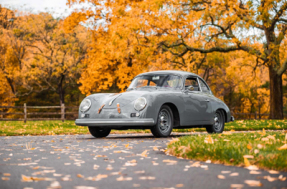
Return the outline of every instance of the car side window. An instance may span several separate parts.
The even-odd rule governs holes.
[[[185,83],[185,89],[186,89],[190,86],[192,86],[194,89],[194,91],[200,91],[199,88],[199,86],[196,78],[186,78]]]
[[[207,93],[211,94],[210,93],[210,91],[207,85],[200,79],[199,80],[199,81],[202,92]]]

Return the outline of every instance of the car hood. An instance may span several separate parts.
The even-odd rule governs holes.
[[[106,105],[102,108],[107,109],[117,108],[117,103],[121,104],[120,105],[120,107],[122,107],[130,103],[140,97],[148,93],[150,93],[150,91],[126,91],[128,92],[118,93],[112,93],[98,94],[92,95],[92,99],[101,105]]]

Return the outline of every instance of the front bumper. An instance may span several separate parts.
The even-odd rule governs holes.
[[[79,126],[151,126],[155,125],[154,119],[150,118],[143,118],[139,119],[76,119],[75,124]]]
[[[229,121],[233,121],[232,122],[236,119],[232,116],[231,115],[231,120]]]

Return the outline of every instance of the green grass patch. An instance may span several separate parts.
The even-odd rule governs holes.
[[[242,133],[235,133],[227,135],[225,134],[201,135],[188,136],[180,137],[178,141],[175,140],[168,145],[167,153],[176,156],[190,159],[203,161],[210,160],[214,163],[221,163],[231,165],[245,166],[243,155],[251,155],[255,157],[248,159],[251,165],[255,165],[260,168],[287,171],[287,150],[279,150],[278,148],[287,143],[285,138],[287,132],[283,131],[277,131],[275,132],[268,132],[264,135],[262,132]],[[208,142],[213,141],[213,144]]]
[[[287,130],[287,120],[235,120],[237,121],[226,123],[225,126],[224,131],[251,131],[262,130],[263,128],[267,130]],[[204,128],[194,128],[190,129],[174,129],[174,131],[179,132],[195,132],[206,131],[206,129]]]
[[[74,122],[68,120],[64,122],[58,121],[28,121],[25,123],[22,121],[0,121],[0,136],[28,135],[51,135],[56,134],[54,135],[63,134],[89,134],[88,128],[84,127],[76,126]],[[287,120],[240,120],[233,122],[227,123],[225,127],[225,131],[232,131],[261,130],[264,128],[267,130],[278,130],[287,129]],[[112,133],[150,133],[150,130],[146,130],[112,130],[111,134]],[[206,132],[205,128],[193,128],[191,129],[174,129],[173,132]]]
[[[28,121],[25,123],[22,121],[0,121],[0,136],[7,136],[28,135],[55,135],[66,134],[70,135],[81,134],[90,134],[88,130],[88,127],[77,126],[75,125],[75,121],[66,120],[65,122],[52,120],[54,121]],[[147,130],[112,130],[111,134],[112,133],[148,133],[151,131]]]

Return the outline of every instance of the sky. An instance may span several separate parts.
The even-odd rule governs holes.
[[[70,7],[66,5],[67,0],[0,0],[0,2],[1,6],[12,9],[23,10],[32,10],[33,13],[44,12],[54,12],[51,14],[55,17],[60,17],[64,16],[65,17],[69,15],[72,12],[73,8],[68,8]]]

